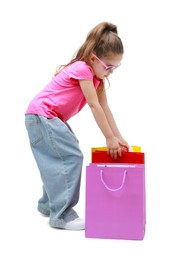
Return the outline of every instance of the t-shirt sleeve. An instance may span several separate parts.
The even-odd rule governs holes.
[[[81,80],[93,80],[93,74],[92,70],[88,65],[84,63],[79,63],[81,64],[75,64],[77,65],[73,66],[69,72],[69,77],[74,79]]]

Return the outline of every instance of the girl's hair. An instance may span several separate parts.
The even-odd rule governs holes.
[[[118,35],[117,28],[117,26],[111,23],[107,22],[102,22],[96,26],[89,32],[85,41],[82,45],[77,52],[75,56],[68,64],[64,65],[58,67],[56,72],[55,75],[56,75],[60,72],[62,68],[71,64],[77,61],[84,61],[88,63],[89,63],[89,59],[92,52],[94,52],[99,58],[106,57],[107,57],[108,53],[119,54],[123,54],[124,50],[122,42]]]

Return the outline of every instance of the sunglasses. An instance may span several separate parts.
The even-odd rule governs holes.
[[[92,55],[104,66],[105,70],[105,71],[110,72],[108,71],[112,71],[118,68],[121,64],[114,66],[112,65],[108,66],[100,59],[94,54]]]

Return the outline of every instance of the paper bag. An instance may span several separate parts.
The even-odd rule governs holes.
[[[99,238],[118,239],[139,240],[143,240],[145,233],[146,214],[145,195],[145,169],[144,164],[119,164],[115,163],[107,164],[102,164],[92,163],[86,167],[86,219],[85,236],[88,238]]]

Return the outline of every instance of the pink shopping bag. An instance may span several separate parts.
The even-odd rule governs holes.
[[[92,163],[86,167],[86,218],[85,237],[90,238],[103,238],[118,239],[139,240],[143,240],[145,233],[146,214],[145,195],[145,169],[144,164],[98,164]]]

